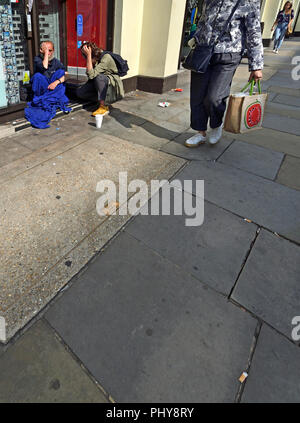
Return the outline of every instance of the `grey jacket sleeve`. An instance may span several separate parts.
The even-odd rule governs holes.
[[[264,53],[263,49],[261,29],[260,18],[260,0],[248,0],[249,8],[249,14],[248,12],[245,18],[246,36],[246,41],[248,53],[249,63],[249,71],[263,69],[264,65]]]

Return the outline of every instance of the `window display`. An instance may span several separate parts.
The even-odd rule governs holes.
[[[1,60],[0,70],[2,71],[0,75],[1,83],[1,94],[0,107],[4,107],[8,105],[18,104],[20,100],[19,95],[19,84],[15,45],[13,26],[13,20],[11,2],[4,0],[0,0],[0,38]],[[4,94],[3,81],[5,86],[5,92]]]

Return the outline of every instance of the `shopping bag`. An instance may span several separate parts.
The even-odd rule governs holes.
[[[230,96],[225,120],[224,127],[225,131],[237,134],[238,133],[243,133],[257,129],[262,127],[266,103],[267,102],[268,94],[264,94],[262,93],[260,81],[258,83],[258,93],[254,93],[255,80],[253,80],[246,85],[242,91],[242,94],[251,85],[249,94],[244,94],[243,96],[240,94]]]

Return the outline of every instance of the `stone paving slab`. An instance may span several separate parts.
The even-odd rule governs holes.
[[[233,287],[256,233],[257,227],[209,203],[205,203],[205,219],[203,225],[198,227],[186,227],[185,222],[186,216],[139,216],[126,227],[126,231],[175,264],[179,265],[202,282],[222,293],[228,295]],[[186,194],[185,200],[192,201],[191,195]],[[157,194],[151,201],[156,201]]]
[[[190,128],[188,119],[182,119],[182,122],[178,121],[178,123],[175,123],[170,120],[164,121],[162,122],[161,120],[154,118],[150,119],[152,120],[146,121],[144,125],[146,126],[154,124],[158,126],[159,128],[163,128],[163,130],[167,130],[172,132],[171,133],[169,137],[169,139],[174,139],[173,135],[177,135],[175,136],[177,137],[182,133],[189,130],[189,128]]]
[[[185,164],[183,160],[111,137],[102,134],[77,145],[63,153],[56,152],[55,156],[2,184],[3,194],[0,199],[0,207],[2,219],[0,223],[1,236],[0,253],[0,279],[2,288],[0,295],[0,315],[6,319],[7,339],[36,314],[89,260],[125,223],[131,216],[99,217],[96,211],[96,203],[100,195],[96,191],[96,186],[99,181],[107,178],[115,182],[118,187],[119,170],[128,171],[128,180],[141,178],[147,182],[152,179],[169,178]]]
[[[176,137],[182,128],[178,128],[178,131],[172,131],[164,128],[163,124],[160,126],[155,124],[148,121],[145,125],[139,126],[132,124],[130,128],[125,127],[119,123],[111,120],[107,123],[101,128],[101,132],[107,135],[112,135],[126,140],[132,143],[141,145],[150,148],[155,149],[159,149],[166,144],[172,139]]]
[[[292,326],[291,322],[294,317],[299,315],[300,293],[299,286],[300,264],[300,247],[275,235],[263,230],[259,235],[256,241],[233,293],[232,298],[244,307],[251,311],[256,315],[290,338],[291,338]]]
[[[6,140],[1,142],[0,145],[0,167],[12,162],[26,155],[31,153],[32,150],[29,149],[10,139],[6,139]]]
[[[290,89],[299,90],[300,86],[299,81],[294,81],[291,76],[292,75],[287,75],[283,72],[284,73],[280,74],[280,70],[279,72],[267,81],[263,83],[263,85],[264,89],[268,89],[271,86],[277,86],[286,89]],[[285,64],[285,62],[286,58],[281,58],[283,64]],[[278,61],[279,60],[274,60],[275,67]]]
[[[300,157],[300,141],[299,136],[282,132],[277,131],[273,129],[263,128],[263,129],[255,131],[250,132],[245,134],[234,134],[234,139],[257,145],[271,150],[285,153],[296,157]]]
[[[0,403],[107,403],[108,401],[101,390],[90,378],[59,341],[52,330],[40,320],[0,357]]]
[[[281,115],[279,116],[300,120],[300,107],[292,106],[269,101],[268,102],[265,110],[267,114],[271,114]]]
[[[275,152],[261,147],[246,143],[240,142],[235,142],[229,146],[229,147],[219,159],[219,162],[229,165],[266,178],[273,180],[275,179],[284,157],[284,153]]]
[[[282,87],[274,85],[270,85],[267,89],[267,91],[268,93],[273,92],[279,94],[287,95],[295,97],[299,97],[300,95],[300,89],[294,89],[286,87]]]
[[[25,156],[0,168],[0,185],[19,175],[26,172],[30,169],[42,164],[47,161],[53,159],[78,145],[84,143],[87,139],[91,138],[89,135],[83,136],[77,134],[73,134],[66,139],[61,139],[48,145]]]
[[[299,119],[292,118],[272,113],[265,113],[263,125],[264,128],[268,128],[273,129],[278,131],[296,135],[299,136],[300,134],[300,130]]]
[[[15,142],[28,149],[31,151],[38,151],[44,148],[52,148],[49,146],[63,141],[66,146],[71,142],[78,140],[82,141],[96,135],[99,135],[99,131],[93,125],[95,122],[95,118],[91,116],[90,112],[86,110],[80,110],[67,117],[61,117],[56,119],[52,123],[51,127],[42,130],[31,127],[16,133],[12,136],[9,137],[10,142]],[[107,118],[106,116],[104,122],[105,122]]]
[[[198,281],[135,239],[123,233],[113,243],[89,268],[80,278],[47,312],[46,317],[84,364],[117,402],[148,403],[163,402],[188,403],[211,402],[233,402],[239,386],[238,378],[247,365],[250,350],[257,322],[249,315],[230,303],[223,297],[207,289]]]
[[[300,348],[294,345],[267,326],[263,325],[255,352],[250,371],[242,398],[242,403],[300,403],[300,386],[299,382],[300,376]]]
[[[151,99],[144,103],[140,103],[130,104],[130,108],[124,110],[147,120],[158,119],[164,121],[168,120],[176,115],[178,115],[182,110],[180,103],[180,99],[176,99],[176,101],[172,101],[175,99],[172,96],[168,97],[168,92],[160,97],[156,96],[152,99]],[[159,102],[167,102],[171,103],[170,107],[164,108],[158,106]],[[118,105],[119,108],[119,102]]]
[[[300,159],[296,157],[288,156],[286,156],[284,161],[282,165],[276,181],[282,184],[290,187],[296,189],[300,190]]]
[[[184,144],[186,140],[194,135],[196,131],[190,130],[184,132],[177,137],[172,141],[162,147],[161,150],[167,153],[190,160],[203,161],[215,160],[219,158],[230,145],[234,141],[229,135],[223,137],[222,141],[215,146],[216,147],[212,147],[207,143],[203,144],[196,148],[187,148]]]
[[[284,104],[297,107],[300,107],[300,97],[291,96],[282,94],[280,94],[276,96],[276,97],[273,101],[280,104]]]
[[[279,184],[225,165],[220,163],[196,162],[192,162],[175,178],[181,181],[188,180],[205,180],[205,199],[223,208],[241,216],[249,219],[256,223],[293,241],[300,242],[300,228],[299,224],[300,206],[300,192]]]

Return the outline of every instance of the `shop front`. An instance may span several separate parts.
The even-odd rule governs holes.
[[[112,48],[113,10],[114,1],[110,0],[0,0],[0,123],[22,115],[26,102],[26,89],[33,72],[33,60],[35,55],[39,54],[39,46],[42,41],[49,40],[53,41],[55,48],[55,56],[63,62],[73,81],[79,79],[85,72],[85,64],[79,49],[80,45],[85,41],[91,41],[96,43],[104,49]]]

